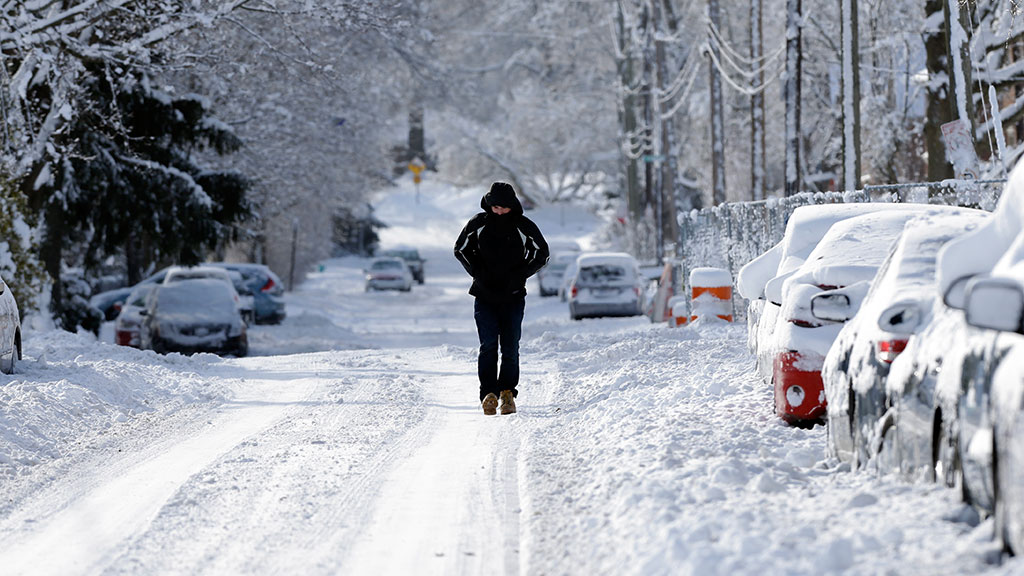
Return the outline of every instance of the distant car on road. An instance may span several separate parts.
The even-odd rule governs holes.
[[[634,316],[643,314],[643,300],[644,288],[637,261],[631,255],[624,253],[594,253],[579,256],[576,261],[577,269],[568,292],[570,317],[575,320],[587,317],[616,316]]]
[[[391,290],[410,291],[412,286],[413,276],[409,268],[401,258],[395,257],[381,257],[372,260],[365,270],[366,277],[365,290]]]
[[[397,247],[382,251],[379,256],[388,257],[397,257],[402,259],[409,268],[413,277],[418,284],[423,284],[425,280],[424,266],[425,260],[421,258],[420,254],[416,248],[406,247]]]
[[[204,352],[245,356],[248,352],[247,328],[236,302],[236,293],[230,284],[214,278],[196,278],[162,284],[156,287],[148,299],[140,334],[141,347],[160,353],[177,352],[185,354]]]

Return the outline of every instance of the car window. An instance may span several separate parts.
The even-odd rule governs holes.
[[[625,279],[627,275],[626,267],[608,264],[601,265],[594,265],[581,268],[578,274],[579,280],[584,283],[603,283],[616,281]]]
[[[399,269],[404,265],[400,262],[392,261],[379,261],[372,264],[372,269],[376,270]]]

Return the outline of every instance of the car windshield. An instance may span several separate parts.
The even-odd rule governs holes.
[[[219,279],[220,277],[216,273],[205,271],[180,271],[171,275],[168,282],[177,282],[196,279],[208,279],[212,278]]]
[[[220,280],[208,279],[196,279],[160,286],[156,306],[158,315],[162,318],[179,322],[231,322],[237,314],[233,296],[227,284]]]
[[[371,268],[374,270],[389,270],[400,269],[404,265],[400,262],[394,261],[380,261],[373,263]]]
[[[578,275],[580,282],[586,284],[604,284],[622,281],[627,278],[627,272],[625,267],[612,264],[602,264],[581,268]]]
[[[418,252],[414,250],[390,250],[385,254],[392,256],[399,257],[408,260],[418,260],[419,258]]]

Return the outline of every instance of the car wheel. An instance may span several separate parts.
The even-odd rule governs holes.
[[[897,430],[895,423],[895,417],[891,411],[887,411],[883,418],[878,439],[872,447],[872,455],[876,460],[878,472],[899,472],[901,467],[901,461],[897,452],[897,448],[898,444],[896,440]]]
[[[18,353],[17,348],[17,343],[16,339],[12,339],[10,353],[0,358],[0,370],[6,374],[13,374],[15,367]]]
[[[942,418],[941,412],[937,412],[934,422],[932,459],[933,481],[942,483],[951,488],[960,487],[965,502],[970,502],[963,483],[959,449],[950,436]]]

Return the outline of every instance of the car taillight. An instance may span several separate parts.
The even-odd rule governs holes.
[[[571,286],[571,296],[572,298],[576,298],[578,294],[578,289],[576,285]]]
[[[820,327],[822,324],[813,323],[808,321],[796,319],[789,319],[788,322],[793,324],[799,327],[806,328],[813,328]]]
[[[908,340],[905,339],[882,340],[876,343],[876,357],[879,361],[887,364],[892,363],[895,359],[907,346]]]
[[[275,283],[272,278],[268,278],[266,283],[261,287],[260,291],[263,292],[267,292],[271,290],[275,287]]]

